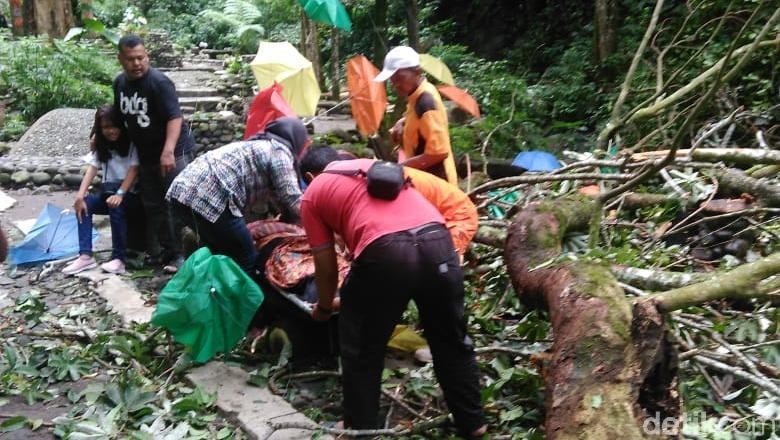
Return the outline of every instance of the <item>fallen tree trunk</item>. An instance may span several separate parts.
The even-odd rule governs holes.
[[[526,304],[546,307],[549,311],[555,337],[550,361],[545,370],[546,393],[545,402],[545,431],[548,439],[641,439],[658,437],[643,431],[643,421],[650,417],[679,417],[680,409],[676,391],[676,354],[666,339],[662,316],[652,305],[640,304],[633,308],[607,267],[582,262],[550,263],[561,252],[561,239],[567,232],[585,229],[596,205],[587,199],[573,198],[531,204],[518,214],[509,228],[505,248],[505,259],[515,291]]]
[[[716,177],[721,188],[727,191],[735,194],[748,193],[756,197],[762,205],[770,207],[780,207],[780,187],[749,176],[738,170],[730,169],[726,169],[721,171],[716,172]]]
[[[763,164],[776,165],[780,164],[780,151],[772,150],[737,148],[700,148],[693,151],[691,158],[696,161],[717,162],[721,161],[746,166],[758,164]],[[668,154],[669,150],[658,150],[631,154],[632,161],[641,161],[662,158]],[[681,158],[686,157],[690,154],[691,150],[687,149],[676,150],[675,157]]]

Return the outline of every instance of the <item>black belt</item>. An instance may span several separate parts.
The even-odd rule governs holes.
[[[441,230],[444,226],[443,224],[434,222],[430,222],[432,223],[427,223],[404,231],[416,236],[421,235],[425,233],[432,232],[437,230]]]

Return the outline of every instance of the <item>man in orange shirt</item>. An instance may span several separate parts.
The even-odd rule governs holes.
[[[445,220],[446,226],[451,235],[455,249],[462,258],[478,228],[478,213],[476,207],[465,193],[456,186],[450,184],[428,173],[406,166],[404,170],[407,177],[411,179],[412,186],[439,211]],[[311,157],[318,156],[323,159],[317,163],[316,167],[306,170],[312,175],[303,177],[312,179],[323,170],[332,161],[356,159],[347,155],[343,155],[330,147],[325,145],[318,145],[310,148],[311,151],[322,150],[316,153],[312,153]],[[363,159],[356,162],[360,164],[363,171],[367,171],[369,166],[375,162],[371,159]]]
[[[399,95],[408,99],[405,117],[398,121],[391,131],[392,140],[397,143],[401,141],[405,159],[402,164],[406,166],[419,169],[437,176],[457,186],[457,174],[449,137],[447,114],[439,94],[435,87],[425,79],[420,66],[420,55],[412,48],[405,46],[398,46],[389,51],[385,57],[383,69],[373,80],[381,83],[389,78],[393,87]]]

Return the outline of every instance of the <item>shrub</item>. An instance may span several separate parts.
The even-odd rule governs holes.
[[[64,107],[84,107],[91,108],[110,101],[112,97],[111,84],[113,77],[119,70],[115,57],[109,54],[99,43],[67,42],[60,40],[49,41],[44,38],[27,37],[11,41],[0,39],[0,94],[8,95],[12,102],[10,110],[19,112],[26,121],[31,122],[52,109]]]
[[[19,139],[27,130],[28,126],[21,114],[14,112],[14,113],[7,114],[3,125],[0,129],[0,141],[14,141]]]

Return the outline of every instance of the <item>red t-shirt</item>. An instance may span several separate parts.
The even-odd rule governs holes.
[[[374,198],[368,195],[365,178],[325,173],[320,173],[306,189],[301,202],[301,217],[312,251],[333,243],[334,233],[338,233],[343,239],[355,258],[373,241],[385,235],[414,228],[429,223],[445,223],[442,215],[417,191],[410,188],[402,190],[396,199],[391,201]],[[374,161],[367,159],[332,162],[326,169],[353,170],[358,169],[366,170]]]

